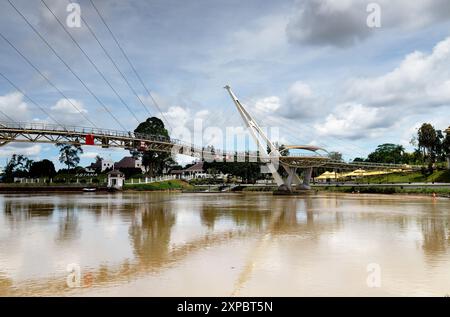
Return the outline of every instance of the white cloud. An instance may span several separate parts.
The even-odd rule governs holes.
[[[99,154],[98,152],[94,152],[88,151],[89,152],[85,152],[81,154],[80,153],[80,158],[92,159],[97,157]]]
[[[254,107],[255,107],[257,111],[272,113],[276,111],[280,108],[280,98],[276,96],[271,96],[269,97],[261,98],[256,101]]]
[[[37,159],[39,155],[40,155],[42,150],[42,146],[39,144],[14,143],[13,143],[10,143],[10,144],[0,147],[0,157],[7,158],[11,157],[14,154],[22,155],[26,156],[30,158]]]
[[[404,115],[407,108],[416,111],[421,110],[425,110],[429,107],[433,107],[445,105],[450,105],[450,38],[447,39],[438,43],[430,54],[426,54],[421,52],[414,52],[406,56],[399,66],[392,71],[382,76],[371,78],[362,78],[351,80],[348,85],[347,96],[348,100],[357,100],[371,106],[378,107],[401,108]]]
[[[413,1],[405,0],[311,0],[307,1],[298,1],[295,9],[286,28],[286,34],[291,42],[311,44],[316,45],[349,46],[387,28],[401,28],[409,31],[429,25],[436,22],[448,20],[450,16],[450,6],[447,0],[417,0]],[[366,23],[368,15],[367,5],[374,2],[381,6],[381,29],[369,28]]]
[[[80,122],[84,122],[86,120],[81,116],[80,112],[86,115],[88,112],[84,107],[82,102],[74,99],[68,98],[70,99],[62,99],[58,100],[56,104],[51,107],[52,112],[51,113],[54,118],[63,124],[80,125]]]
[[[273,119],[281,116],[282,117],[292,119],[313,118],[322,115],[325,110],[325,105],[321,97],[315,94],[310,85],[302,81],[295,81],[288,89],[285,95],[281,97],[277,96],[273,96],[260,98],[250,103],[251,109],[261,114],[270,114]]]
[[[168,111],[164,113],[164,117],[171,122],[174,123],[174,127],[184,127],[188,123],[191,118],[190,110],[179,106],[173,106],[168,109]]]
[[[295,81],[291,86],[288,91],[286,98],[285,106],[282,112],[283,116],[293,118],[311,118],[322,114],[323,110],[323,103],[320,97],[315,94],[312,89],[307,83],[300,81]]]
[[[18,92],[13,92],[0,97],[0,110],[8,116],[8,118],[1,114],[0,117],[2,121],[11,121],[9,117],[15,121],[26,121],[30,119],[31,115],[27,104],[23,100],[23,95]]]
[[[373,137],[387,128],[391,126],[396,122],[397,118],[389,114],[389,112],[382,108],[373,108],[358,104],[347,103],[349,104],[342,104],[337,106],[334,112],[328,115],[323,123],[316,123],[314,127],[320,135],[330,137],[342,137],[352,139],[358,139],[370,137]]]
[[[286,43],[285,31],[286,23],[286,18],[282,15],[272,15],[257,19],[249,26],[239,29],[230,36],[227,46],[230,56],[239,56],[245,58],[250,56],[263,55],[282,49]]]

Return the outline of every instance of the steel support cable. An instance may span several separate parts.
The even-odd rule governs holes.
[[[0,76],[4,78],[7,82],[24,96],[36,106],[45,114],[58,125],[59,125],[66,131],[67,131],[66,127],[56,119],[48,112],[45,109],[45,108],[35,101],[22,90],[8,78],[1,72],[0,71]],[[12,120],[11,117],[8,116],[11,121],[11,122],[15,122],[15,120]]]
[[[11,118],[11,117],[1,110],[0,109],[0,113],[11,122],[15,122],[15,120]],[[0,125],[1,127],[1,123]]]
[[[120,50],[133,71],[138,80],[151,99],[153,103],[160,113],[162,117],[163,120],[165,120],[168,126],[171,130],[173,130],[170,123],[164,115],[162,110],[149,89],[146,86],[143,81],[141,77],[132,63],[125,51],[122,47],[117,38],[114,34],[111,29],[108,25],[100,12],[97,7],[92,0],[90,0],[90,1],[96,12],[105,26],[111,36]]]
[[[80,50],[97,72],[107,84],[121,102],[128,110],[132,115],[137,122],[140,123],[140,121],[132,110],[123,99],[115,89],[93,61],[89,56],[79,44],[78,42],[65,27],[64,25],[56,15],[50,8],[46,3],[44,0],[41,0],[41,1],[47,9],[53,16],[64,31],[70,38],[73,42]],[[114,120],[118,121],[116,118]],[[126,130],[122,125],[121,126]]]
[[[96,97],[84,83],[75,73],[72,69],[60,56],[53,48],[28,20],[17,8],[10,0],[7,0],[14,9],[39,37],[50,49],[58,58],[69,70],[91,93],[95,97]],[[96,126],[70,99],[60,90],[52,83],[49,83],[52,87],[56,89],[77,111],[81,116],[85,119],[94,127]],[[6,41],[31,65],[48,83],[49,79],[40,71],[11,43],[7,39]]]
[[[24,55],[23,55],[21,51],[17,49],[17,47],[12,44],[0,31],[0,37],[12,47],[36,72],[38,72],[41,77],[56,90],[67,100],[72,104],[73,104],[69,98],[50,80]],[[52,116],[42,108],[41,110],[45,112],[52,120],[61,125],[59,122],[52,118]],[[4,76],[2,75],[9,83],[17,89],[19,88],[16,86]],[[92,123],[90,120],[88,121]],[[30,99],[29,96],[28,99]]]
[[[93,30],[85,19],[81,16],[81,19],[88,29],[91,34],[94,38],[113,65],[114,67],[121,76],[127,85],[143,106],[144,110],[151,116],[150,112],[141,98],[133,87],[127,79],[123,72],[120,70],[117,64],[113,59],[99,39]],[[70,0],[66,0],[70,3],[74,3]]]
[[[274,119],[267,116],[265,116],[265,120],[278,124],[282,126],[286,129],[292,131],[292,133],[286,133],[291,135],[295,135],[300,131],[298,131],[293,127],[289,124],[289,120],[287,119]],[[337,137],[333,137],[337,140],[337,143],[341,145],[344,149],[351,150],[349,151],[353,153],[355,152],[362,155],[363,154],[361,150],[365,151],[365,150],[358,146],[346,143],[343,139]],[[302,126],[305,126],[311,129],[313,129],[314,128],[310,125],[303,123],[302,122]],[[326,147],[326,145],[322,143],[317,143],[319,146]],[[284,122],[281,121],[286,121]],[[297,138],[299,137],[294,137]]]
[[[342,145],[343,143],[343,147],[348,149],[352,149],[351,152],[357,152],[358,154],[362,154],[363,153],[358,151],[365,151],[367,150],[355,145],[349,144],[343,139],[338,137],[334,137],[335,140],[339,140],[338,143]],[[265,120],[270,120],[278,122],[276,123],[278,124],[282,122],[282,120],[285,122],[280,125],[292,131],[294,131],[296,135],[298,132],[291,125],[289,121],[289,119],[283,118],[276,119],[272,119],[265,114]],[[306,123],[302,123],[302,126],[305,126],[313,130],[314,130],[314,127]],[[322,143],[317,143],[321,146],[326,147],[326,145]],[[253,109],[257,112],[259,110],[255,109]],[[359,150],[357,151],[354,150],[357,149]]]

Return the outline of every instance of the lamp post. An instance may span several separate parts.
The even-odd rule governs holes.
[[[447,169],[450,169],[450,153],[447,157]],[[446,135],[450,137],[450,125],[445,131],[445,133],[448,134]]]

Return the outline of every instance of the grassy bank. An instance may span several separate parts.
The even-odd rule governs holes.
[[[333,187],[324,187],[317,190],[323,191],[336,192],[350,193],[357,192],[362,193],[385,194],[411,194],[430,195],[430,196],[434,193],[439,196],[446,197],[450,197],[450,188],[412,188],[390,187],[373,187],[369,186],[365,187],[340,186],[336,187]]]
[[[385,175],[366,177],[356,180],[357,183],[394,183],[413,183],[418,182],[431,183],[435,182],[444,183],[450,183],[450,170],[438,170],[440,171],[435,171],[430,175],[424,175],[420,172],[406,172],[389,174]]]
[[[143,184],[125,184],[124,189],[127,190],[150,191],[156,191],[179,190],[189,190],[193,189],[193,186],[186,182],[181,180],[169,180],[171,181],[153,182],[155,183]]]

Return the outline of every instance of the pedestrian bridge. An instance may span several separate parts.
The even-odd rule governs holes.
[[[417,167],[395,164],[384,164],[360,162],[347,163],[331,159],[326,150],[313,146],[287,146],[280,151],[280,156],[268,156],[256,151],[250,152],[223,151],[219,149],[212,150],[179,140],[158,135],[152,135],[115,130],[75,126],[63,126],[45,123],[15,122],[0,122],[0,146],[13,142],[26,143],[47,143],[58,144],[63,143],[84,146],[98,146],[104,148],[119,148],[142,151],[149,150],[188,155],[199,159],[213,161],[221,160],[227,162],[239,161],[266,162],[276,159],[283,165],[302,168],[313,167],[342,168],[391,169],[413,169]],[[302,153],[295,152],[302,149]]]
[[[362,162],[350,163],[332,159],[326,150],[317,146],[289,145],[283,148],[279,148],[274,145],[247,110],[238,99],[229,86],[225,86],[249,132],[258,147],[258,151],[252,152],[248,151],[242,152],[218,150],[189,143],[159,135],[151,135],[125,131],[43,123],[13,122],[0,122],[0,146],[13,142],[67,144],[86,146],[98,146],[104,148],[122,148],[128,150],[146,151],[150,150],[171,153],[173,155],[182,154],[194,157],[209,162],[215,161],[228,162],[259,162],[265,164],[281,191],[292,191],[292,185],[296,185],[296,189],[310,189],[309,184],[313,168],[321,167],[337,169],[356,169],[360,168],[382,170],[390,169],[403,170],[419,169],[419,167],[395,164],[382,164]],[[303,182],[299,177],[296,169],[303,169]],[[280,173],[279,165],[286,172]]]

